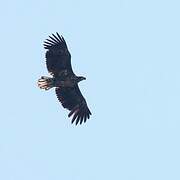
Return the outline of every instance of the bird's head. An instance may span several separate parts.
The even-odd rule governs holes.
[[[83,81],[81,80],[86,80],[86,78],[82,76],[78,76],[78,82]]]

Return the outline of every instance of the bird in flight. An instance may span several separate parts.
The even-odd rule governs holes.
[[[71,123],[80,124],[82,124],[82,122],[86,122],[90,117],[91,113],[87,105],[86,101],[81,92],[78,86],[79,82],[86,79],[85,77],[81,76],[76,76],[73,71],[72,69],[71,62],[71,55],[68,49],[66,42],[63,37],[56,33],[56,35],[52,34],[53,35],[48,37],[50,38],[44,41],[44,47],[47,51],[46,52],[46,64],[48,71],[52,77],[43,76],[38,80],[38,84],[39,88],[46,90],[48,90],[54,87],[55,87],[55,92],[59,101],[61,102],[62,106],[70,111],[68,115],[68,117],[72,116],[72,120]]]

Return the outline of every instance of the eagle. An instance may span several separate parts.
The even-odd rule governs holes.
[[[73,71],[71,63],[71,55],[69,51],[65,40],[62,35],[60,36],[57,32],[56,35],[52,34],[49,38],[44,41],[44,48],[47,50],[45,55],[46,59],[46,63],[47,69],[50,74],[53,77],[41,76],[41,77],[38,81],[38,87],[41,89],[48,90],[54,87],[55,87],[55,92],[58,99],[64,108],[68,109],[70,111],[68,115],[68,117],[72,117],[71,123],[80,124],[85,123],[90,117],[91,113],[88,107],[87,103],[80,90],[78,84],[81,81],[86,79],[85,77],[81,76],[76,76],[74,72]]]

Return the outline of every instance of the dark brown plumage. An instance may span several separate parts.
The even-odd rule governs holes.
[[[79,123],[86,122],[86,120],[90,118],[91,113],[88,107],[85,99],[81,93],[78,84],[80,81],[85,79],[84,77],[75,75],[72,69],[71,62],[71,56],[64,38],[57,33],[57,35],[52,34],[44,43],[44,48],[47,49],[46,56],[46,63],[48,71],[53,77],[54,78],[42,77],[40,78],[38,82],[38,86],[43,89],[47,90],[51,88],[52,87],[56,87],[55,91],[58,99],[61,103],[63,107],[71,111],[68,116],[68,117],[73,116],[72,120],[72,124],[74,121],[76,125]]]

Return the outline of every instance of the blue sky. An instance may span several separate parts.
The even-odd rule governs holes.
[[[180,180],[180,147],[179,143],[180,135],[180,85],[179,81],[180,75],[180,52],[180,28],[179,24],[180,10],[180,3],[176,0],[141,0],[81,1],[36,0],[26,1],[19,0],[13,1],[8,0],[2,2],[0,7],[1,33],[1,41],[0,45],[1,51],[1,85],[0,102],[1,106],[0,127],[0,179],[5,180],[86,180],[107,180],[111,179],[116,180]],[[47,75],[45,64],[44,51],[42,43],[50,34],[57,31],[65,37],[72,56],[72,62],[73,68],[77,75],[84,75],[88,79],[80,83],[81,90],[86,99],[93,114],[90,120],[85,124],[76,127],[72,125],[67,117],[68,112],[62,108],[55,96],[54,89],[45,92],[37,88],[36,81],[42,75]]]

